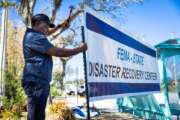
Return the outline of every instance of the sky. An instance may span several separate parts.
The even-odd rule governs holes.
[[[119,18],[114,20],[121,25],[125,30],[129,32],[133,35],[141,38],[148,44],[152,46],[153,46],[161,42],[171,38],[174,36],[176,38],[180,38],[180,0],[143,0],[145,1],[141,4],[133,4],[129,5],[126,9],[122,9],[122,14]],[[60,9],[57,16],[58,16],[58,20],[62,20],[65,19],[68,14],[68,7],[71,5],[75,5],[76,7],[79,2],[79,0],[64,0]],[[83,78],[84,74],[83,69],[82,54],[79,54],[71,59],[68,63],[68,67],[69,66],[73,69],[79,68],[79,78]],[[51,8],[50,4],[45,4],[50,1],[48,0],[38,0],[37,4],[35,8],[35,13],[39,13],[42,12],[42,8],[43,8],[44,12],[48,13],[49,12],[49,8]],[[10,8],[9,17],[12,20],[19,24],[23,24],[22,22],[18,22],[20,21],[20,17],[18,16],[16,11],[12,8]],[[74,79],[76,76],[75,74],[70,77],[70,79]]]
[[[125,21],[123,25],[126,29],[135,35],[140,37],[144,37],[145,42],[146,42],[151,45],[155,45],[172,37],[172,34],[174,34],[174,37],[180,37],[180,23],[179,25],[180,17],[180,1],[178,0],[145,0],[143,4],[141,5],[131,5],[126,11],[128,12],[125,12]]]

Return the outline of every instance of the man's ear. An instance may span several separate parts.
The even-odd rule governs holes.
[[[36,21],[35,26],[34,24],[35,27],[39,26],[40,22],[41,21]]]

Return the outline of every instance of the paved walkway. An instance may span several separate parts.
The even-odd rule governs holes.
[[[127,113],[123,113],[111,112],[104,112],[100,114],[102,115],[98,116],[100,117],[92,118],[92,120],[142,120],[144,119],[136,118],[132,115]]]
[[[94,120],[142,120],[144,119],[136,118],[132,115],[127,113],[123,113],[111,112],[102,112],[100,116],[99,117],[95,117],[91,119]],[[22,116],[21,120],[26,120],[26,117],[27,113],[23,113],[23,118]],[[52,118],[51,118],[48,116],[46,116],[46,120],[56,120]],[[81,119],[76,119],[79,120]]]

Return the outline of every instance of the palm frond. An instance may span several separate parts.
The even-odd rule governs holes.
[[[59,10],[62,3],[62,0],[53,0],[53,8],[51,17],[51,21],[54,22],[54,19],[55,21],[57,11]]]
[[[20,4],[17,9],[18,9],[18,13],[20,14],[23,19],[23,22],[28,26],[32,25],[31,24],[31,18],[33,14],[34,6],[35,6],[36,0],[20,0]]]
[[[53,5],[56,10],[58,10],[60,8],[62,1],[63,0],[54,0]]]

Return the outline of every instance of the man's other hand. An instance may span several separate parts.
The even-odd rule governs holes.
[[[85,43],[81,43],[79,47],[79,50],[80,48],[82,52],[87,50],[87,44]]]

